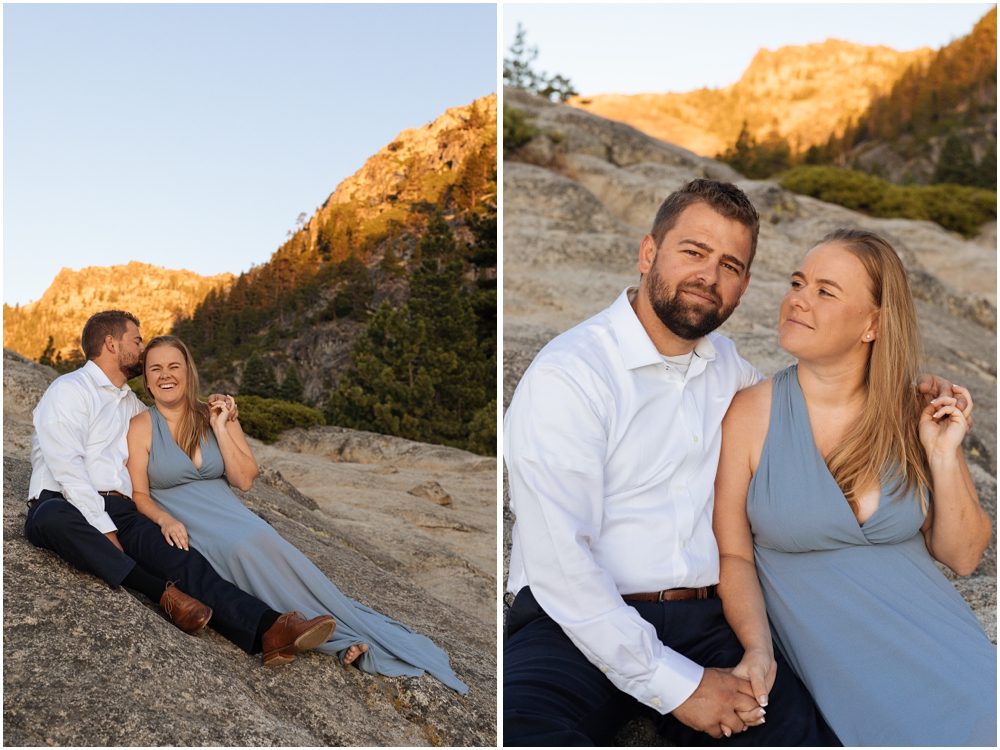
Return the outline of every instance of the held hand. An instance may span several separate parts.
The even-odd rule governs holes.
[[[219,394],[212,394],[207,401],[211,411],[212,406],[217,403],[222,402],[226,404],[229,411],[228,416],[228,421],[236,421],[238,418],[238,409],[235,400],[232,396]]]
[[[931,455],[954,456],[971,425],[971,414],[973,406],[970,393],[965,389],[957,385],[953,386],[955,398],[939,397],[930,402],[921,413],[919,424],[919,437],[930,459]],[[959,406],[960,401],[965,403],[964,409]]]
[[[190,549],[186,529],[183,524],[170,516],[166,516],[159,523],[162,532],[166,540],[171,546],[175,546],[186,551]]]
[[[110,532],[106,532],[105,535],[119,550],[124,551],[117,537],[116,531],[112,531]]]
[[[737,712],[763,717],[763,710],[751,696],[751,686],[749,682],[730,674],[729,670],[705,668],[701,683],[692,695],[672,712],[678,720],[696,730],[705,732],[717,739],[724,735],[728,737],[733,733],[742,731],[747,727]]]
[[[743,659],[732,671],[733,675],[749,682],[751,687],[752,695],[761,709],[767,706],[769,693],[775,681],[777,665],[772,651],[763,649],[753,649],[745,652]],[[749,726],[757,726],[764,723],[764,717],[761,713],[757,719],[757,712],[753,711],[747,714],[739,713],[740,717]]]
[[[965,397],[953,391],[954,386],[951,382],[938,376],[924,373],[917,378],[917,390],[923,395],[925,407],[938,397],[958,398],[959,410],[964,411],[968,405]],[[962,389],[963,393],[968,394],[966,390]]]
[[[220,399],[213,402],[209,401],[210,419],[210,426],[216,431],[221,428],[226,424],[227,420],[231,420],[231,408],[235,408],[235,404],[230,397],[220,397]]]

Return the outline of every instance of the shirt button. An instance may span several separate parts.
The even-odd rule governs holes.
[[[660,701],[658,698],[654,698],[651,702],[652,706],[657,707],[660,705]]]
[[[699,440],[699,438],[696,434],[693,438],[693,440],[696,444]]]
[[[676,492],[681,492],[683,491],[683,487],[682,486],[678,486],[675,488]]]
[[[602,673],[606,673],[608,672],[608,668],[606,666],[602,666],[601,665],[600,670]]]

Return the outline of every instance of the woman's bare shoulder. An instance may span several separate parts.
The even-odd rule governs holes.
[[[148,435],[151,435],[151,416],[149,410],[145,410],[134,416],[130,421],[128,431],[130,436],[140,437]]]
[[[769,421],[773,378],[769,377],[752,386],[739,391],[733,399],[725,418],[725,426],[736,428],[742,431],[750,431],[755,434],[762,430],[765,434]]]

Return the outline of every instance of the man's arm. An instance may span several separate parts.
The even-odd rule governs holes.
[[[654,628],[622,600],[612,576],[596,562],[590,545],[600,537],[604,503],[604,466],[607,438],[601,408],[595,396],[588,396],[571,375],[557,368],[535,368],[521,384],[505,419],[505,458],[508,470],[512,510],[516,513],[520,552],[531,591],[544,611],[560,626],[576,646],[619,689],[663,714],[673,711],[693,697],[702,682],[713,694],[730,691],[741,681],[722,672],[706,675],[702,667],[662,644]],[[737,732],[744,726],[733,713],[728,727]],[[712,727],[695,726],[719,736],[718,722]],[[756,703],[744,695],[748,710]]]
[[[117,544],[117,539],[111,535],[118,529],[105,510],[104,499],[93,486],[85,464],[87,434],[92,430],[90,411],[85,395],[68,384],[56,382],[45,395],[32,414],[39,445],[46,467],[60,487],[63,497],[79,509],[87,521]]]

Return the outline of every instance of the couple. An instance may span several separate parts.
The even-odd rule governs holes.
[[[142,593],[160,605],[179,628],[193,634],[208,624],[248,653],[263,653],[263,663],[274,666],[293,661],[297,653],[312,649],[331,654],[372,674],[418,676],[426,671],[464,695],[468,689],[452,672],[447,655],[423,635],[343,596],[318,568],[238,499],[229,484],[248,491],[258,471],[231,398],[213,394],[207,405],[197,400],[198,374],[187,347],[174,336],[157,336],[144,347],[137,318],[123,311],[104,311],[88,319],[81,338],[87,362],[81,369],[52,382],[33,413],[32,468],[25,536],[36,546],[52,550],[76,567],[99,576],[114,588],[122,585]],[[147,411],[125,382],[138,374],[156,405]]]
[[[742,191],[729,183],[695,180],[667,198],[639,249],[640,287],[627,289],[609,309],[549,342],[524,374],[505,417],[504,449],[515,521],[508,590],[517,594],[508,614],[504,642],[504,740],[507,745],[606,745],[627,721],[640,712],[655,719],[660,732],[677,745],[996,745],[996,650],[968,606],[935,566],[933,557],[964,576],[974,570],[992,535],[959,446],[971,422],[968,390],[917,372],[919,335],[905,269],[888,243],[868,231],[834,231],[807,253],[780,307],[780,343],[799,363],[767,379],[737,355],[733,342],[712,332],[730,316],[747,287],[759,229],[759,215]]]

